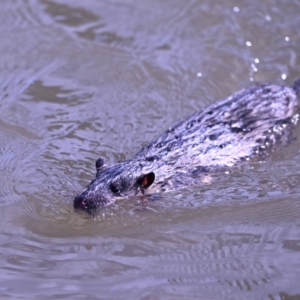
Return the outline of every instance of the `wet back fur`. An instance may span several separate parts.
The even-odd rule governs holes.
[[[214,103],[194,114],[189,118],[177,124],[148,145],[139,151],[133,159],[121,162],[108,167],[103,165],[98,171],[96,177],[84,191],[75,198],[73,206],[85,209],[91,209],[106,205],[113,202],[117,199],[135,195],[146,194],[179,188],[194,183],[191,176],[197,172],[198,182],[205,182],[206,175],[226,167],[230,167],[243,160],[256,156],[263,156],[273,148],[276,143],[288,144],[291,134],[291,129],[298,122],[300,81],[295,81],[294,88],[274,85],[258,85],[242,90],[223,100]]]

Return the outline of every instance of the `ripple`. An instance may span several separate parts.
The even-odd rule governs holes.
[[[91,180],[95,172],[94,162],[101,155],[110,163],[132,157],[139,149],[170,126],[207,104],[224,97],[253,80],[282,82],[282,74],[289,80],[299,75],[298,49],[299,44],[297,11],[300,5],[295,1],[287,5],[276,1],[272,3],[240,3],[237,11],[232,3],[205,1],[117,1],[17,0],[1,2],[0,21],[0,137],[0,219],[2,224],[0,233],[1,279],[0,298],[13,299],[76,299],[101,297],[105,298],[168,299],[224,299],[299,298],[299,194],[299,145],[297,141],[273,154],[270,159],[232,170],[229,174],[218,174],[212,184],[154,196],[147,202],[137,198],[132,201],[120,201],[91,217],[74,211],[72,204],[74,195]]]
[[[6,30],[18,29],[18,30],[30,27],[40,26],[41,24],[37,7],[32,6],[26,1],[19,0],[15,1],[8,1],[6,0],[2,2],[1,6],[0,19],[0,23],[1,31]]]
[[[72,27],[77,27],[81,25],[90,23],[98,20],[98,16],[92,12],[82,7],[74,7],[64,4],[55,3],[55,2],[47,0],[40,1],[45,5],[45,12],[56,22]]]

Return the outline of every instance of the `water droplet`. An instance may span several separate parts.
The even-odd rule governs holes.
[[[240,8],[236,6],[234,7],[233,8],[234,13],[235,12],[239,12],[240,10]]]
[[[193,127],[194,123],[194,121],[191,121],[191,122],[187,124],[186,128],[189,129]]]
[[[272,19],[270,15],[266,15],[265,18],[267,21],[271,21]]]
[[[298,124],[297,123],[299,119],[299,114],[295,114],[297,115],[293,116],[292,121],[294,124]]]
[[[249,41],[246,41],[246,45],[249,47],[253,46],[251,45],[253,44]]]
[[[254,64],[251,64],[251,66],[254,72],[257,72],[258,70]]]
[[[283,73],[282,75],[281,73],[281,77],[284,81],[285,79],[286,81],[287,75]]]

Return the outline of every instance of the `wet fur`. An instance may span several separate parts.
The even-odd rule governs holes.
[[[223,100],[214,103],[194,114],[189,118],[177,124],[147,146],[140,150],[133,159],[121,162],[109,167],[102,160],[99,164],[96,177],[84,191],[77,196],[74,201],[74,207],[87,210],[105,206],[115,201],[116,199],[180,188],[192,183],[192,175],[196,173],[200,181],[205,182],[211,172],[227,167],[231,167],[244,160],[257,156],[263,156],[278,143],[287,144],[291,136],[291,128],[298,122],[300,81],[298,79],[293,88],[289,87],[266,84],[253,86],[242,90]]]

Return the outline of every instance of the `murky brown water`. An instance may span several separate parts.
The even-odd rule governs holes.
[[[300,76],[300,2],[296,0],[212,1],[142,0],[105,1],[51,0],[0,0],[0,223],[0,299],[294,299],[300,299],[300,138],[289,147],[281,149],[267,162],[251,164],[235,170],[229,175],[221,174],[211,186],[170,193],[151,203],[118,203],[100,213],[94,220],[73,211],[72,198],[94,175],[94,162],[101,154],[110,162],[132,157],[139,149],[177,121],[206,105],[256,81],[290,84]]]

